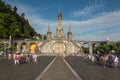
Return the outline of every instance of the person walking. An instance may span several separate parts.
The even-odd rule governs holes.
[[[93,55],[92,54],[91,59],[92,63],[96,62],[95,61],[95,56]]]
[[[38,62],[37,57],[38,59],[38,55],[37,54],[33,54],[33,62],[36,63]]]
[[[15,66],[16,64],[20,64],[19,59],[19,55],[17,54],[13,55],[15,56],[14,62]]]
[[[26,62],[30,62],[30,56],[29,53],[26,57]]]
[[[114,58],[114,68],[117,68],[118,67],[119,59],[117,56],[117,54]]]
[[[114,62],[113,57],[111,54],[108,58],[109,66],[110,68],[114,67],[112,66],[113,64],[113,60]]]
[[[12,54],[10,53],[8,53],[8,60],[12,60]]]

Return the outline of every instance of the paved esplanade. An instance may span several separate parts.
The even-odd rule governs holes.
[[[45,73],[41,78],[41,79],[38,80],[76,80],[75,76],[73,74],[66,64],[62,58],[63,57],[57,57],[55,60],[48,69]]]

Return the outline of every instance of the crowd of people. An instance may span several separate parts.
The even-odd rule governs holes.
[[[105,53],[107,54],[87,54],[89,55],[85,56],[85,59],[89,59],[92,63],[95,63],[102,64],[105,69],[107,67],[114,68],[112,67],[117,68],[120,66],[118,66],[119,62],[119,57],[115,54],[109,53]],[[32,54],[22,54],[24,53],[18,54],[20,53],[16,53],[14,54],[8,54],[8,60],[14,60],[14,64],[16,65],[19,64],[32,62],[37,63],[38,61],[38,55],[34,53]],[[63,54],[64,59],[66,56],[70,56],[68,55]],[[76,55],[71,55],[74,56]]]
[[[8,56],[8,60],[13,60],[15,65],[20,64],[32,62],[37,63],[38,61],[37,57],[38,59],[38,55],[36,54],[26,54],[20,53],[22,54],[18,53],[13,54],[9,53]]]
[[[105,69],[107,66],[111,68],[118,68],[119,61],[119,57],[115,54],[109,53],[107,53],[102,55],[98,54],[89,54],[84,58],[88,58],[92,63],[96,63],[95,62],[99,64],[102,64]]]

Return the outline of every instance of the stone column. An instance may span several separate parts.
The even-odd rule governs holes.
[[[27,53],[30,53],[30,43],[27,43]]]
[[[80,47],[80,50],[81,56],[84,56],[84,52],[82,47]]]
[[[92,54],[93,54],[93,44],[91,43],[89,43],[89,53]]]
[[[17,47],[18,53],[22,52],[21,51],[21,43],[18,42]]]

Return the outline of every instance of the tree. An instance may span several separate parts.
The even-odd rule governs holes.
[[[14,14],[17,14],[17,7],[15,5],[13,9]]]
[[[85,53],[89,53],[89,47],[82,47],[82,48],[84,52]]]
[[[119,55],[120,55],[120,41],[118,41],[118,42],[110,44],[106,44],[96,47],[95,51],[99,51],[101,53],[107,53],[112,50],[115,50],[115,53]]]
[[[33,29],[29,23],[29,21],[25,19],[25,15],[23,12],[20,17],[17,13],[17,8],[18,7],[14,6],[12,11],[12,7],[8,4],[4,4],[6,3],[2,2],[2,0],[0,0],[0,38],[3,39],[8,39],[10,34],[12,37],[12,38],[16,39],[20,39],[31,38],[38,33]]]

